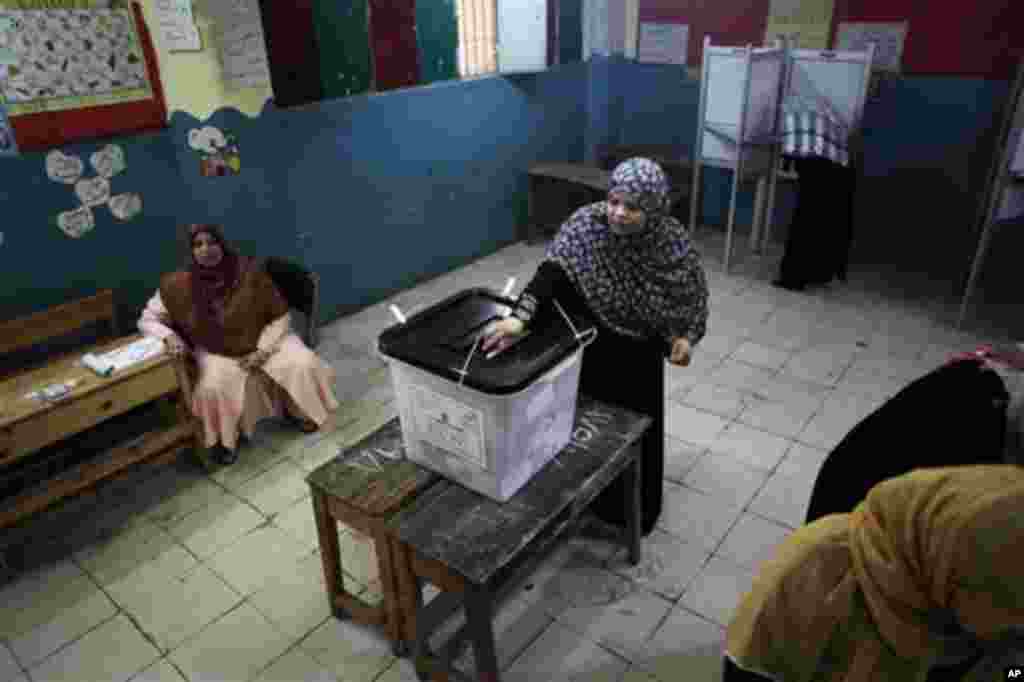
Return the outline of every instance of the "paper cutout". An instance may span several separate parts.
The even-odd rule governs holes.
[[[87,205],[80,208],[64,212],[57,216],[57,222],[58,226],[68,237],[76,239],[80,238],[92,230],[95,226],[94,217],[91,209]]]
[[[14,21],[11,17],[7,16],[0,16],[0,34],[12,31],[14,28]]]
[[[115,218],[122,221],[128,221],[132,219],[142,211],[142,200],[140,195],[136,193],[127,193],[111,197],[108,203],[108,207]]]
[[[75,193],[84,206],[92,207],[96,207],[107,203],[110,198],[110,181],[103,177],[94,177],[88,179],[80,180],[75,187]]]
[[[200,175],[204,177],[212,177],[238,174],[240,170],[240,154],[237,139],[230,133],[225,133],[214,127],[208,126],[201,129],[194,129],[189,132],[189,146],[200,153]]]
[[[213,154],[220,148],[226,145],[226,140],[222,131],[215,127],[209,126],[203,128],[190,130],[188,138],[190,147],[194,150],[209,154]]]
[[[126,165],[124,151],[120,146],[111,144],[96,152],[91,155],[90,160],[93,167],[100,177],[109,179],[122,172],[126,169]]]
[[[46,170],[49,178],[54,181],[66,184],[75,184],[81,177],[84,168],[84,164],[80,158],[67,155],[58,150],[53,150],[46,156]]]

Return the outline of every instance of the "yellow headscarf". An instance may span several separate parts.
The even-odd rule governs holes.
[[[727,630],[726,653],[738,666],[784,682],[925,681],[929,668],[953,648],[985,650],[987,654],[964,679],[979,682],[990,679],[1024,620],[1024,570],[1019,557],[1024,557],[1024,469],[1010,465],[921,469],[878,484],[852,513],[827,516],[795,532],[762,567],[750,592],[742,599]],[[962,630],[958,636],[943,638],[935,623],[956,622]]]

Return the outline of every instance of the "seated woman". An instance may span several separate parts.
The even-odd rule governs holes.
[[[188,226],[189,267],[164,276],[157,291],[140,317],[139,328],[145,335],[162,338],[170,353],[192,353],[198,366],[199,376],[191,408],[204,424],[206,448],[214,448],[215,457],[227,465],[237,460],[236,447],[240,430],[250,437],[258,420],[287,415],[305,431],[316,431],[338,405],[332,389],[333,370],[313,353],[290,328],[289,306],[260,262],[237,254],[230,248],[218,226],[201,224]]]

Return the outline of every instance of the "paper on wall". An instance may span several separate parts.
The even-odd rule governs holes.
[[[132,219],[142,211],[142,200],[140,195],[136,193],[126,193],[111,197],[108,203],[108,207],[115,218],[122,221],[127,221]]]
[[[835,0],[771,0],[770,11],[766,28],[765,44],[770,44],[777,38],[798,35],[798,48],[827,50]]]
[[[75,184],[81,177],[84,168],[84,164],[80,158],[63,154],[60,150],[53,150],[46,156],[46,167],[47,175],[51,180],[65,184]]]
[[[57,223],[59,228],[69,237],[77,239],[83,236],[92,230],[95,225],[92,210],[87,206],[83,206],[79,208],[61,213],[57,217]]]
[[[220,49],[223,80],[230,86],[234,88],[252,87],[270,84],[270,72],[262,28],[257,24],[243,24],[235,27],[223,29],[219,33],[221,44]]]
[[[875,44],[876,49],[873,59],[873,67],[881,70],[899,72],[908,28],[907,22],[841,22],[837,31],[836,49],[846,51],[865,51],[871,43]]]
[[[100,176],[109,179],[122,172],[126,169],[125,155],[123,149],[118,145],[111,144],[96,152],[91,155],[90,160],[93,167]]]
[[[75,186],[75,192],[82,204],[91,208],[106,204],[110,198],[110,181],[103,177],[94,177],[92,178],[80,180]]]
[[[155,0],[155,7],[160,32],[165,46],[170,52],[193,51],[202,51],[201,35],[194,19],[192,11],[191,0]]]
[[[188,137],[189,146],[194,150],[207,154],[211,154],[215,153],[226,145],[226,137],[220,129],[212,126],[204,126],[206,127],[189,130]]]
[[[689,26],[684,24],[658,23],[650,23],[644,22],[640,24],[638,60],[642,62],[687,65]]]

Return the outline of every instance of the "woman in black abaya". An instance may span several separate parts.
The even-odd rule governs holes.
[[[641,531],[648,536],[661,514],[664,464],[664,359],[686,366],[694,348],[706,332],[708,289],[699,254],[684,227],[668,213],[668,180],[660,167],[650,160],[635,158],[621,163],[613,173],[608,200],[581,208],[561,227],[536,274],[519,299],[513,315],[497,324],[483,343],[483,350],[503,349],[533,321],[562,324],[559,312],[551,312],[555,301],[569,316],[592,321],[600,333],[584,353],[579,392],[601,401],[632,409],[651,417],[654,423],[642,440],[643,459]],[[596,499],[590,509],[604,522],[625,527],[625,491],[621,476]]]

